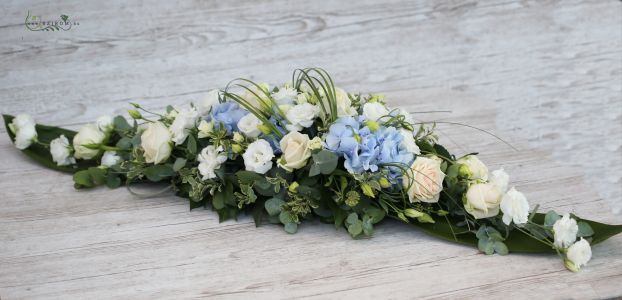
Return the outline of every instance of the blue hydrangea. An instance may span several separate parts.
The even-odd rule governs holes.
[[[345,160],[344,165],[347,170],[352,173],[362,173],[366,171],[377,172],[381,164],[392,163],[398,163],[410,165],[414,159],[414,155],[406,150],[401,144],[403,138],[399,131],[393,127],[381,127],[374,132],[364,125],[364,119],[361,117],[341,117],[330,127],[325,141],[328,149],[343,156]],[[390,179],[395,179],[401,175],[400,169],[395,167],[388,167]]]
[[[239,131],[237,124],[240,119],[249,112],[240,107],[238,103],[232,102],[227,102],[218,104],[213,108],[210,116],[212,121],[214,122],[214,128],[219,129],[221,125],[227,130],[228,134],[233,134],[231,133],[235,131]]]

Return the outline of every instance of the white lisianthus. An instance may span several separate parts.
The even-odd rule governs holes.
[[[198,130],[198,138],[205,138],[207,137],[213,132],[214,126],[213,122],[208,122],[205,120],[201,120],[197,128]]]
[[[305,166],[311,155],[311,150],[309,147],[310,140],[308,135],[293,131],[283,137],[280,141],[280,147],[283,154],[278,161],[278,166],[289,172],[293,171],[295,169],[299,169]]]
[[[52,160],[59,166],[65,166],[77,163],[76,162],[75,158],[71,156],[71,151],[72,149],[67,138],[63,134],[61,136],[55,139],[50,142],[50,152],[52,156]]]
[[[497,187],[490,183],[478,183],[470,186],[464,196],[464,206],[466,211],[477,219],[487,218],[495,216],[499,213],[499,206],[503,195],[498,191]]]
[[[278,91],[278,92],[272,94],[272,98],[275,100],[278,105],[288,104],[292,104],[297,98],[298,94],[297,90],[290,87],[281,87]]]
[[[208,92],[203,99],[197,106],[197,110],[200,116],[201,115],[202,116],[208,114],[211,110],[211,108],[219,103],[219,90],[215,89]]]
[[[488,169],[485,164],[478,159],[476,155],[468,155],[461,158],[456,161],[456,163],[466,165],[468,168],[470,173],[469,179],[474,180],[488,181]]]
[[[9,129],[12,131],[15,136],[15,145],[18,149],[23,150],[29,147],[37,138],[37,134],[35,126],[36,124],[31,116],[26,114],[18,114],[12,121],[9,125]]]
[[[114,151],[105,151],[101,159],[101,166],[107,167],[111,167],[121,162],[121,157]]]
[[[507,172],[505,172],[503,168],[499,169],[491,172],[489,178],[489,182],[496,186],[498,189],[500,193],[504,193],[507,191],[509,182],[509,176]]]
[[[239,130],[248,137],[254,138],[258,137],[261,133],[259,126],[264,123],[252,113],[248,113],[239,120],[237,125]]]
[[[144,155],[146,163],[151,163],[158,164],[166,160],[170,156],[172,149],[172,135],[167,127],[162,122],[152,122],[147,125],[147,129],[141,134],[141,146],[144,151]]]
[[[500,205],[500,208],[503,213],[502,221],[509,226],[512,221],[518,225],[527,223],[529,215],[529,204],[526,198],[523,194],[512,187],[502,198]]]
[[[220,168],[221,164],[227,160],[227,154],[223,152],[222,145],[217,148],[212,145],[209,145],[201,150],[200,154],[196,157],[199,162],[198,168],[199,172],[202,176],[202,180],[216,178],[215,170]]]
[[[573,244],[576,240],[576,236],[578,232],[578,225],[575,219],[571,218],[569,214],[567,213],[555,222],[553,226],[554,238],[554,244],[556,248],[562,249],[567,247]]]
[[[312,125],[314,121],[318,116],[320,112],[320,108],[314,105],[307,103],[303,103],[294,106],[287,111],[286,115],[287,119],[290,123],[286,125],[286,129],[290,131],[299,131]]]
[[[98,145],[102,143],[105,138],[105,133],[99,130],[97,126],[93,124],[85,124],[73,138],[74,157],[80,159],[91,159],[98,155],[100,151],[99,149],[91,149],[84,146],[86,145]]]
[[[403,178],[403,186],[407,191],[410,203],[419,202],[436,203],[439,199],[443,186],[443,183],[445,176],[441,169],[441,164],[439,161],[421,156],[418,156],[410,167]]]
[[[199,117],[198,111],[193,106],[189,106],[184,108],[176,110],[178,111],[177,115],[174,120],[169,129],[172,134],[172,141],[177,145],[182,144],[186,139],[189,133],[189,130],[195,126],[197,121]]]
[[[107,133],[113,130],[114,126],[113,122],[113,118],[110,116],[106,115],[98,118],[96,122],[97,126],[99,130],[105,133]]]
[[[404,116],[404,121],[412,125],[414,122],[414,120],[412,116],[407,110],[403,108],[399,108],[398,112],[399,114]]]
[[[399,130],[402,137],[402,139],[401,146],[409,152],[415,154],[420,154],[420,150],[415,141],[414,137],[413,132],[410,131],[403,128]]]
[[[382,104],[378,102],[371,102],[363,105],[363,116],[368,120],[374,121],[378,121],[384,116],[390,115],[389,114],[389,112],[387,108]]]
[[[567,251],[566,256],[568,260],[564,263],[571,271],[576,272],[583,266],[587,264],[591,258],[592,254],[591,248],[589,242],[582,238],[570,246]]]
[[[274,153],[272,148],[269,143],[265,140],[258,140],[248,145],[246,150],[242,156],[244,161],[245,167],[246,170],[255,172],[261,174],[265,173],[273,167],[272,158],[274,158]]]

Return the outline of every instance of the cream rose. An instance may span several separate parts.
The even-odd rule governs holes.
[[[496,186],[490,183],[480,183],[471,185],[464,196],[464,206],[467,212],[475,217],[476,219],[487,218],[495,216],[499,213],[499,208],[502,195],[499,191]]]
[[[278,166],[289,172],[304,167],[311,155],[311,150],[309,147],[310,140],[308,135],[293,131],[284,136],[281,140],[280,143],[281,150],[283,154],[278,161]]]
[[[389,114],[389,112],[387,108],[382,104],[378,102],[371,102],[363,105],[363,116],[368,120],[373,121],[377,121],[384,116],[390,115]]]
[[[474,180],[488,181],[488,169],[485,164],[478,159],[476,155],[468,155],[464,157],[457,160],[456,163],[463,164],[467,166],[470,172],[469,179]]]
[[[440,170],[441,163],[436,160],[420,156],[418,156],[410,167],[403,179],[402,185],[407,192],[410,202],[424,202],[433,203],[438,202],[443,186],[443,181],[446,175]]]
[[[97,145],[102,143],[105,138],[105,133],[101,132],[97,126],[93,124],[87,124],[80,129],[78,133],[74,136],[73,141],[74,151],[75,149],[74,157],[80,159],[91,159],[99,154],[100,150],[98,149],[89,149],[83,145]]]
[[[144,156],[147,163],[151,163],[158,164],[166,160],[170,156],[172,149],[172,134],[164,124],[160,122],[153,122],[148,125],[146,130],[141,134],[141,145],[144,151]]]

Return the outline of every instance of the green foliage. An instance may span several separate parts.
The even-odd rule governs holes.
[[[310,165],[309,176],[315,176],[321,174],[328,175],[332,173],[336,169],[338,161],[338,156],[334,153],[330,151],[326,150],[321,150],[321,151],[312,155],[312,162]]]
[[[147,177],[147,179],[153,182],[158,182],[164,179],[171,177],[176,174],[172,166],[164,164],[160,165],[153,165],[148,167],[143,170],[143,174]]]

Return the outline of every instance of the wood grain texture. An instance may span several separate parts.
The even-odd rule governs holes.
[[[621,217],[610,212],[621,201],[616,185],[620,184],[622,125],[622,5],[617,1],[359,1],[347,4],[328,1],[107,1],[64,1],[60,3],[29,1],[3,1],[0,23],[0,110],[4,113],[31,113],[39,122],[75,128],[102,115],[123,113],[130,100],[154,109],[201,99],[207,90],[225,85],[230,79],[243,76],[275,83],[288,80],[293,67],[322,66],[329,71],[343,88],[353,91],[385,93],[391,104],[405,106],[418,119],[456,121],[490,130],[509,140],[523,151],[517,153],[484,134],[459,126],[440,125],[441,141],[458,155],[478,150],[491,168],[503,166],[511,173],[513,182],[534,204],[612,223],[622,223]],[[11,299],[296,298],[602,298],[622,296],[622,237],[618,236],[594,248],[594,258],[580,274],[570,274],[556,257],[541,255],[485,256],[470,248],[439,241],[403,224],[389,221],[378,227],[374,238],[354,241],[343,231],[323,224],[304,224],[296,235],[288,235],[275,225],[256,228],[249,217],[219,224],[214,213],[202,210],[189,211],[185,200],[170,195],[138,200],[124,190],[74,191],[70,177],[40,168],[16,150],[6,137],[0,139],[0,299]],[[80,25],[68,32],[29,32],[23,26],[26,11],[51,19],[63,13],[79,20]],[[610,158],[588,168],[580,161],[593,156]],[[450,109],[452,113],[415,113]],[[609,183],[600,183],[603,172]],[[605,198],[597,192],[609,191]]]

